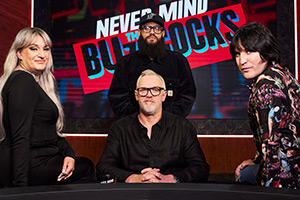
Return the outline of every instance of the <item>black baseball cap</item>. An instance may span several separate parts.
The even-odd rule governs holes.
[[[163,18],[159,15],[154,13],[149,13],[141,17],[139,24],[139,28],[140,27],[146,23],[150,22],[154,22],[158,24],[162,27],[164,27],[164,22],[165,22]]]

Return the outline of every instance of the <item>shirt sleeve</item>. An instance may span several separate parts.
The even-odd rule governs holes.
[[[37,92],[34,88],[36,87],[33,77],[27,76],[21,76],[15,79],[7,95],[8,105],[8,111],[11,130],[12,144],[13,178],[13,184],[16,186],[27,186],[28,177],[29,153],[29,139],[31,127],[31,124],[35,107],[38,100],[38,96]]]
[[[97,176],[98,180],[101,180],[103,176],[108,174],[111,177],[115,177],[117,180],[117,182],[125,182],[126,178],[132,174],[136,172],[128,171],[118,167],[119,163],[117,162],[122,159],[120,157],[121,153],[120,144],[117,134],[117,132],[113,126],[109,134],[108,135],[106,144],[102,155],[97,165],[96,164]]]
[[[180,73],[178,73],[179,83],[177,94],[174,98],[174,101],[167,107],[164,109],[172,113],[182,116],[186,117],[190,112],[193,106],[196,96],[196,87],[194,81],[194,80],[190,66],[186,58],[180,54],[178,53],[179,54],[174,54],[178,56],[178,67],[181,68]]]
[[[279,156],[280,148],[280,139],[282,134],[283,129],[279,128],[280,124],[284,123],[285,113],[286,113],[287,98],[283,91],[274,84],[268,83],[261,81],[256,91],[255,96],[256,101],[257,120],[260,128],[261,142],[260,150],[262,166],[262,175],[271,181],[275,177],[274,182],[276,178],[280,177],[280,154]]]
[[[65,138],[58,136],[57,145],[59,147],[61,154],[65,157],[71,157],[75,159],[75,153],[73,149]]]
[[[127,65],[126,58],[122,58],[116,65],[115,71],[113,77],[108,94],[108,97],[110,105],[114,113],[119,117],[123,117],[134,113],[138,111],[137,107],[138,106],[133,104],[133,102],[130,97],[130,93],[134,91],[130,91],[128,83],[129,83],[129,80],[126,80],[126,71],[124,71]]]
[[[184,158],[187,166],[186,167],[181,169],[182,170],[172,172],[172,170],[169,170],[171,173],[178,178],[180,182],[203,182],[207,181],[209,174],[210,168],[206,161],[204,154],[200,146],[200,144],[197,138],[196,131],[192,126],[191,124],[187,126],[186,131],[183,152],[184,150]]]

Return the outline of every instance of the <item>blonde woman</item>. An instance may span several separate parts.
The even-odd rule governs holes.
[[[48,35],[44,31],[39,28],[23,28],[17,35],[12,45],[4,64],[4,73],[0,79],[1,102],[0,107],[1,124],[0,165],[2,169],[0,172],[0,186],[16,186],[37,185],[65,183],[80,179],[84,177],[92,176],[93,172],[93,163],[86,158],[75,158],[75,152],[68,143],[61,135],[64,117],[63,110],[58,97],[55,80],[51,71],[53,70],[53,64],[51,52],[51,41]]]

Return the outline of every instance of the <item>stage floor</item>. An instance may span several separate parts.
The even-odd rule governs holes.
[[[100,184],[95,183],[91,184],[76,184],[62,185],[40,186],[16,188],[4,188],[0,189],[0,199],[9,199],[36,200],[34,199],[43,200],[58,199],[67,200],[78,200],[101,199],[109,200],[114,199],[126,200],[131,199],[151,199],[189,200],[193,199],[210,200],[218,199],[225,200],[233,199],[246,200],[252,199],[259,200],[280,200],[284,199],[295,200],[300,200],[300,189],[271,188],[236,184],[195,183],[163,184],[126,184],[122,183],[108,184]]]

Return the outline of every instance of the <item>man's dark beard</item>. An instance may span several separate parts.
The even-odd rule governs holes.
[[[164,56],[165,50],[165,46],[164,39],[163,37],[157,40],[157,43],[153,44],[149,44],[146,39],[145,40],[141,34],[138,40],[138,42],[139,54],[148,56],[149,57],[153,59],[157,58],[158,60],[162,58]],[[149,37],[151,36],[150,34]]]

